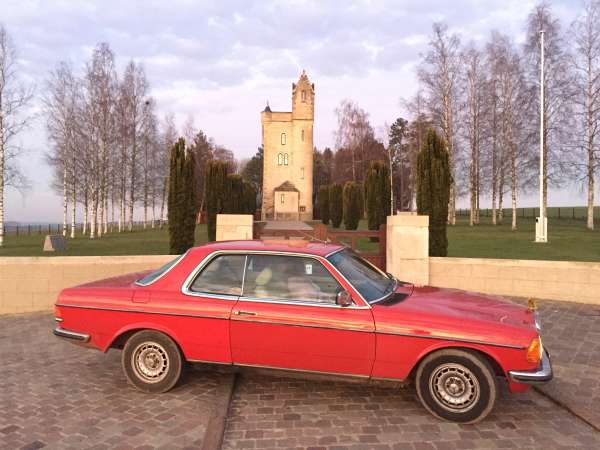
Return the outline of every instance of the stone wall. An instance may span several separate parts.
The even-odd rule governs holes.
[[[53,309],[53,305],[62,289],[91,281],[149,269],[157,269],[175,258],[172,254],[163,256],[106,256],[70,257],[10,257],[0,258],[0,315],[40,311],[49,311]]]
[[[600,305],[600,263],[549,261],[485,259],[471,258],[429,258],[429,284],[433,286],[480,292],[489,294],[575,302]]]

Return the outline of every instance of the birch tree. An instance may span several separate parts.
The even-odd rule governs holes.
[[[487,83],[484,58],[481,52],[472,43],[462,52],[463,80],[463,88],[464,92],[463,99],[463,113],[469,150],[469,187],[470,209],[470,227],[479,223],[479,200],[480,188],[479,184],[480,172],[480,157],[482,142],[485,138],[483,129],[485,109],[485,88]]]
[[[502,122],[501,133],[502,146],[506,149],[509,161],[509,169],[512,215],[511,231],[517,229],[517,192],[521,186],[531,185],[526,181],[534,181],[528,176],[535,160],[532,145],[532,140],[535,133],[530,124],[533,120],[530,113],[534,102],[535,92],[527,85],[525,73],[521,57],[508,37],[502,37],[502,53],[500,57],[499,71],[500,93],[499,98],[501,106],[501,118]]]
[[[600,161],[598,136],[600,129],[600,0],[592,0],[584,3],[584,9],[576,20],[572,23],[569,33],[569,40],[572,44],[572,52],[570,64],[573,70],[572,79],[572,85],[575,91],[570,103],[571,111],[568,132],[564,141],[569,151],[572,170],[577,178],[587,183],[588,199],[587,230],[594,230],[594,207],[595,169]]]
[[[50,72],[50,76],[45,82],[45,92],[43,96],[42,105],[48,138],[54,145],[55,153],[47,155],[47,161],[55,168],[57,181],[59,181],[60,189],[63,199],[63,236],[67,231],[67,212],[69,200],[71,204],[71,238],[75,238],[75,218],[77,198],[77,158],[76,154],[78,129],[77,114],[80,99],[79,82],[72,69],[71,65],[62,61],[55,70]]]
[[[126,97],[128,105],[128,132],[131,144],[128,160],[129,178],[129,209],[128,230],[132,232],[134,206],[137,200],[139,194],[136,183],[138,175],[138,161],[143,129],[148,118],[150,101],[149,98],[149,84],[145,72],[144,66],[140,63],[131,60],[126,67],[123,79],[123,93]]]
[[[171,148],[175,145],[177,138],[177,130],[175,122],[175,118],[174,113],[170,112],[165,115],[162,124],[162,129],[159,156],[159,162],[161,180],[160,185],[160,197],[161,205],[160,210],[159,227],[163,228],[165,206],[167,199],[169,182],[170,160],[170,156]]]
[[[362,109],[355,103],[345,98],[334,111],[337,118],[337,129],[334,133],[337,151],[342,148],[348,151],[350,155],[350,166],[353,182],[361,181],[365,175],[370,160],[369,155],[369,146],[374,139],[374,132],[369,120],[369,114]]]
[[[430,41],[430,50],[425,56],[422,64],[418,71],[418,79],[425,90],[428,101],[431,120],[440,131],[445,142],[449,157],[449,164],[451,176],[450,195],[448,214],[448,222],[454,226],[456,218],[456,201],[457,193],[456,178],[457,147],[456,142],[457,126],[456,122],[458,102],[458,87],[460,72],[460,54],[461,50],[460,37],[455,33],[449,34],[447,24],[437,22],[433,26],[433,34]]]
[[[19,81],[19,54],[6,30],[4,25],[0,22],[0,248],[4,248],[4,186],[12,186],[24,193],[29,187],[29,182],[19,167],[17,159],[24,150],[20,143],[15,141],[15,137],[28,126],[31,117],[24,116],[24,110],[33,97],[35,88],[33,84],[27,85]]]

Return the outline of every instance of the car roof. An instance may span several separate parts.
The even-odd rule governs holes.
[[[345,246],[342,246],[330,243],[325,243],[303,240],[263,239],[261,240],[248,240],[226,241],[212,242],[195,247],[195,249],[211,252],[221,250],[259,251],[285,252],[306,254],[320,256],[325,256]]]

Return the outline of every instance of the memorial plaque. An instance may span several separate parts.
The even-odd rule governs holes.
[[[66,237],[62,235],[46,235],[45,242],[44,246],[43,251],[47,251],[66,250],[67,248],[66,241]]]

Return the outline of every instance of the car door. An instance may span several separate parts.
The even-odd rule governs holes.
[[[375,355],[375,339],[373,318],[369,307],[356,298],[357,305],[342,307],[335,303],[336,294],[345,288],[317,258],[302,256],[290,256],[263,254],[252,254],[247,256],[243,293],[232,311],[230,327],[232,358],[234,364],[369,376],[372,368]]]
[[[171,315],[167,317],[176,324],[171,327],[179,333],[178,340],[188,360],[222,362],[231,363],[231,348],[229,340],[229,322],[232,308],[237,301],[241,292],[245,262],[245,255],[225,253],[215,255],[208,261],[195,268],[184,283],[180,292],[164,297],[164,307],[169,309]]]

